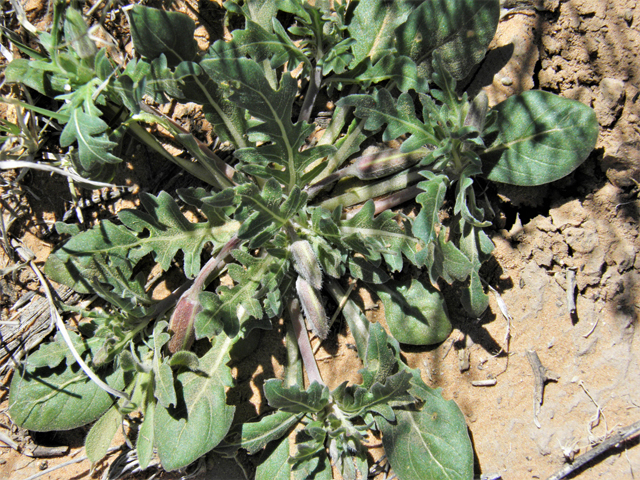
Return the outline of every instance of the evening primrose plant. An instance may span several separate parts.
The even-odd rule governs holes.
[[[66,340],[58,336],[32,353],[13,377],[9,413],[16,424],[35,431],[65,430],[94,422],[86,441],[87,456],[95,463],[102,458],[125,417],[139,411],[142,421],[132,434],[140,466],[146,467],[156,451],[164,470],[182,469],[212,450],[232,456],[242,449],[257,457],[255,479],[327,478],[364,479],[369,473],[368,445],[379,432],[388,461],[399,479],[433,478],[470,479],[473,474],[473,452],[462,412],[402,361],[400,344],[429,345],[444,341],[452,330],[438,284],[454,284],[470,317],[480,316],[489,304],[479,272],[494,246],[485,230],[492,224],[477,200],[476,179],[520,185],[538,185],[562,178],[578,167],[593,149],[598,131],[594,112],[584,105],[541,91],[527,91],[490,108],[485,93],[471,99],[456,86],[484,56],[501,14],[498,0],[316,2],[259,0],[225,2],[227,25],[242,25],[201,52],[194,39],[195,24],[188,15],[136,5],[126,10],[136,57],[119,61],[108,47],[96,44],[80,11],[55,1],[53,31],[37,36],[44,53],[38,58],[13,60],[4,76],[62,102],[52,118],[62,126],[60,140],[83,175],[105,178],[120,161],[117,143],[127,131],[210,186],[140,195],[140,209],[124,210],[84,232],[74,225],[57,225],[70,238],[47,259],[45,274],[81,293],[94,293],[105,301],[103,308],[80,312],[88,319]],[[264,381],[264,395],[272,411],[257,419],[237,418],[226,393],[235,383],[229,364],[233,350],[284,317],[287,360],[284,377]],[[335,315],[344,317],[362,363],[361,384],[343,383],[331,391],[318,370],[308,335],[329,339]],[[155,108],[169,101],[199,104],[219,143],[234,150],[227,161]],[[163,301],[152,298],[146,281],[154,264],[166,271],[178,261],[186,283]],[[380,298],[389,330],[368,321],[345,287],[350,280],[370,288]],[[160,125],[193,158],[173,157],[144,125]],[[391,209],[410,200],[416,205],[410,216]],[[88,367],[109,385],[109,392],[85,375]],[[68,351],[71,346],[87,363],[82,369]],[[199,221],[188,220],[183,209],[198,212]]]

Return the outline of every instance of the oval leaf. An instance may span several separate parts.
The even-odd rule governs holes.
[[[543,91],[529,91],[513,96],[493,108],[497,113],[497,126],[500,133],[494,144],[486,153],[498,153],[497,160],[491,158],[483,159],[488,179],[498,182],[523,186],[532,186],[544,184],[563,178],[583,163],[595,146],[598,134],[598,123],[593,109],[577,101],[571,100]]]
[[[229,368],[226,364],[229,360],[228,354],[232,341],[224,335],[219,335],[208,353],[200,359],[200,371],[196,373],[189,371],[178,374],[176,380],[177,406],[173,408],[165,408],[158,404],[155,413],[154,435],[158,452],[163,468],[169,471],[185,467],[218,445],[227,433],[233,419],[235,407],[226,404],[226,387],[233,383]]]
[[[449,480],[470,480],[473,476],[473,452],[463,414],[453,400],[445,401],[437,390],[432,390],[423,384],[416,389],[425,397],[425,403],[421,410],[417,411],[396,410],[396,422],[390,423],[379,416],[377,422],[381,429],[384,449],[394,472],[400,480],[430,479]]]
[[[452,328],[445,307],[443,298],[440,293],[417,279],[413,279],[410,285],[402,284],[394,282],[377,288],[376,292],[383,302],[387,324],[392,335],[398,342],[413,345],[431,345],[445,340],[450,333]]]

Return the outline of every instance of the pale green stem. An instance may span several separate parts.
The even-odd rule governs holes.
[[[388,193],[403,189],[409,186],[413,183],[423,178],[417,170],[406,171],[377,183],[371,184],[356,188],[342,195],[332,198],[320,203],[320,206],[332,212],[336,207],[340,206],[344,207],[365,202],[370,199],[384,195]]]

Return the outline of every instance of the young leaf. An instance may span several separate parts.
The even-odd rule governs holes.
[[[83,169],[89,171],[93,170],[103,163],[120,163],[122,160],[111,153],[117,144],[109,139],[107,134],[108,126],[101,118],[95,115],[82,112],[78,107],[70,112],[69,121],[65,126],[60,137],[60,146],[67,147],[77,140],[79,153],[79,160]]]
[[[366,120],[365,127],[368,131],[377,132],[383,125],[387,125],[382,137],[384,141],[393,140],[404,134],[412,134],[406,141],[416,146],[413,150],[428,144],[438,145],[438,141],[430,124],[423,123],[416,117],[414,101],[409,93],[402,93],[396,101],[387,89],[378,89],[371,95],[350,95],[341,99],[336,104],[341,107],[351,106],[355,107],[354,116]]]
[[[398,402],[403,403],[414,403],[414,398],[408,394],[412,375],[405,370],[399,372],[386,378],[384,383],[376,382],[368,389],[356,385],[348,386],[346,381],[332,392],[332,396],[338,403],[341,410],[351,418],[363,416],[366,411],[373,409],[377,406],[383,406]],[[391,416],[390,420],[394,420],[391,412]],[[386,411],[390,411],[389,407]]]
[[[324,408],[329,400],[330,393],[327,387],[316,382],[312,383],[306,391],[297,386],[286,388],[279,379],[268,379],[264,385],[264,392],[270,406],[285,412],[298,413],[314,413],[318,412]]]
[[[460,240],[460,250],[470,261],[473,267],[470,273],[468,288],[463,289],[461,293],[461,301],[466,311],[472,316],[479,317],[486,309],[489,301],[488,296],[484,292],[483,286],[479,274],[479,270],[482,264],[488,257],[494,247],[493,243],[482,229],[472,225],[468,224],[462,220],[461,223],[462,230]]]
[[[93,425],[88,434],[85,441],[85,448],[87,457],[94,465],[99,461],[106,456],[109,447],[122,423],[122,415],[115,404]]]
[[[232,386],[233,381],[229,367],[225,364],[229,361],[228,353],[233,341],[224,335],[219,335],[209,351],[200,360],[200,371],[196,373],[189,371],[179,373],[176,377],[176,391],[178,399],[176,407],[167,409],[158,404],[155,414],[154,435],[158,452],[163,468],[169,471],[185,467],[215,447],[227,434],[234,416],[235,408],[226,404],[226,387]]]
[[[493,181],[524,186],[533,186],[548,183],[566,176],[578,167],[588,156],[595,146],[598,134],[598,125],[594,110],[577,101],[567,99],[547,92],[531,90],[511,97],[493,108],[497,113],[496,125],[500,133],[491,147],[483,157],[484,171],[488,179]]]
[[[253,455],[263,449],[267,444],[284,436],[300,419],[302,415],[282,411],[278,411],[270,415],[265,416],[257,422],[247,422],[241,425],[241,437],[236,445],[247,450],[249,455]]]
[[[467,480],[473,477],[473,452],[464,417],[457,405],[451,400],[445,401],[438,390],[432,390],[414,376],[415,393],[426,401],[419,411],[403,410],[396,410],[396,422],[389,422],[380,416],[377,422],[382,432],[382,440],[385,451],[394,472],[400,480],[410,480],[432,478],[452,480]]]
[[[139,431],[136,443],[136,450],[139,464],[141,469],[145,469],[150,462],[153,455],[154,435],[154,418],[156,405],[154,401],[151,401],[147,403],[144,415],[144,419]]]
[[[450,333],[452,328],[441,293],[418,279],[412,279],[410,285],[392,282],[374,287],[384,306],[386,322],[393,337],[401,343],[412,345],[430,345],[444,341]]]

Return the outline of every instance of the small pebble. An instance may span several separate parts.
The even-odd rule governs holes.
[[[502,85],[506,86],[510,86],[513,84],[513,80],[509,77],[505,77],[507,76],[503,77],[502,76],[501,81]]]

